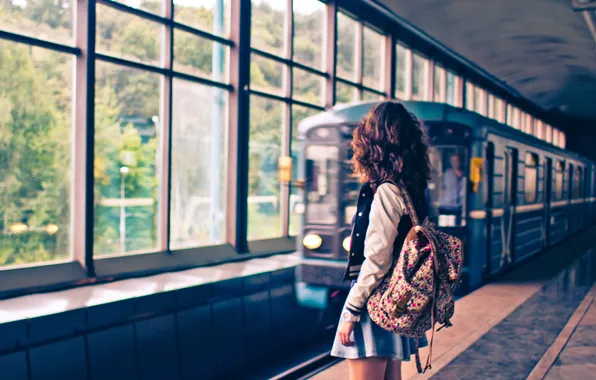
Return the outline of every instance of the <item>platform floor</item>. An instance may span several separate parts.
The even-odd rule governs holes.
[[[488,284],[457,301],[452,327],[436,333],[433,351],[433,368],[424,375],[417,374],[414,361],[403,363],[403,379],[526,379],[531,375],[539,374],[535,369],[540,363],[544,369],[536,379],[583,379],[596,379],[596,307],[592,302],[596,291],[590,291],[596,279],[596,252],[592,230],[574,239],[573,243],[558,247],[525,264],[504,276],[496,282]],[[331,380],[348,379],[347,361],[343,362],[313,377],[314,380]],[[591,305],[583,318],[577,318],[578,308],[588,309],[585,304]],[[576,332],[566,337],[560,337],[564,329]],[[427,352],[425,348],[421,353],[422,363],[426,360]],[[575,326],[569,326],[570,320],[576,320]],[[586,372],[593,377],[580,376]],[[560,348],[548,350],[555,346]]]

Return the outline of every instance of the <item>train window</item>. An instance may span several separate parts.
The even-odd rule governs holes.
[[[583,179],[582,173],[582,169],[581,167],[577,167],[576,166],[573,181],[574,179],[573,197],[575,198],[579,198],[583,197],[582,185]]]
[[[306,173],[307,181],[306,188],[308,205],[307,203],[306,217],[310,223],[332,224],[335,223],[337,216],[337,207],[338,203],[337,198],[338,173],[339,169],[338,164],[338,148],[334,146],[322,145],[309,145],[306,150],[306,160],[311,164],[307,166],[310,173]]]
[[[439,226],[461,226],[465,225],[466,186],[467,182],[465,162],[467,162],[466,149],[456,146],[435,146],[430,148],[429,153],[432,168],[431,175],[431,180],[428,187],[431,206],[431,216],[437,219]]]
[[[533,153],[526,153],[525,162],[524,185],[525,183],[525,199],[526,203],[532,203],[536,202],[537,198],[537,184],[538,162],[538,155]]]
[[[552,128],[549,124],[545,124],[545,141],[548,143],[552,143],[553,139],[553,132]]]
[[[428,61],[424,58],[417,54],[413,54],[412,67],[412,98],[418,100],[427,100],[427,85]]]
[[[555,187],[554,185],[555,191],[555,200],[561,200],[563,197],[563,176],[565,168],[565,163],[562,161],[558,161],[556,166],[555,167]]]

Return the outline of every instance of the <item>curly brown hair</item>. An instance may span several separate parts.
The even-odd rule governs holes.
[[[352,144],[354,152],[352,160],[354,172],[375,186],[385,181],[403,182],[413,197],[423,195],[429,181],[431,169],[428,154],[428,139],[417,118],[399,102],[386,101],[375,106],[362,120],[354,132]]]

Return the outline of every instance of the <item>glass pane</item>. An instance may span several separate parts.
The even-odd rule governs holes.
[[[294,60],[303,64],[319,69],[323,68],[323,35],[325,28],[325,5],[321,2],[317,0],[301,0],[293,2],[294,20]]]
[[[358,90],[357,88],[342,82],[336,81],[335,89],[336,91],[336,98],[335,100],[336,104],[348,103],[353,102],[358,100]]]
[[[427,79],[425,65],[426,67],[426,59],[416,54],[413,54],[412,79],[412,96],[419,99],[424,99],[426,94]]]
[[[382,75],[384,45],[384,36],[367,27],[364,27],[363,32],[363,84],[374,89],[378,89],[381,90],[383,88]]]
[[[282,110],[283,103],[256,96],[252,96],[250,100],[250,130],[249,153],[249,184],[248,207],[248,240],[254,240],[281,237],[280,202],[280,188],[277,176],[277,167],[278,159],[281,154]]]
[[[292,130],[291,153],[293,160],[293,180],[301,179],[298,176],[298,169],[301,145],[300,147],[300,137],[298,131],[298,126],[303,119],[317,114],[322,111],[301,106],[293,105],[292,108]],[[304,209],[304,204],[302,203],[301,192],[293,185],[290,197],[290,211],[289,236],[295,236],[300,233],[301,225],[301,220]]]
[[[446,79],[446,102],[451,105],[453,106],[457,106],[456,102],[455,93],[455,76],[452,72],[447,72]]]
[[[482,115],[485,115],[485,107],[484,100],[483,91],[480,87],[476,86],[475,85],[473,95],[474,107],[474,111]]]
[[[440,226],[452,226],[465,225],[466,185],[467,184],[465,162],[467,162],[467,152],[465,148],[458,146],[436,146],[429,149],[429,156],[431,163],[431,180],[428,187],[429,195],[431,202],[431,215],[436,219]]]
[[[161,15],[163,14],[162,0],[113,0],[124,4],[130,7],[142,10],[156,14]]]
[[[367,101],[382,101],[384,98],[384,96],[378,94],[373,92],[364,90],[362,94],[362,100]]]
[[[0,1],[0,30],[31,36],[39,39],[52,41],[70,45],[74,44],[73,35],[73,0],[40,0],[34,1],[14,0]]]
[[[72,76],[73,56],[31,46],[0,40],[0,230],[0,267],[62,260],[70,257],[71,152],[72,118]]]
[[[230,0],[202,0],[197,2],[185,0],[174,0],[174,18],[177,22],[188,25],[192,27],[210,32],[216,35],[227,37],[229,34],[230,10]]]
[[[98,52],[103,53],[124,59],[141,62],[154,65],[160,65],[161,25],[133,15],[113,9],[113,8],[97,3],[97,30],[96,28],[97,48]]]
[[[525,162],[524,184],[525,190],[525,199],[527,203],[532,203],[536,201],[537,195],[537,177],[538,155],[530,153],[526,153]]]
[[[252,0],[252,14],[251,37],[251,46],[258,49],[269,52],[278,56],[285,56],[284,51],[284,38],[285,34],[284,30],[287,1],[273,0]]]
[[[355,63],[356,55],[356,49],[361,48],[356,46],[356,33],[358,25],[356,21],[342,13],[338,11],[337,18],[337,56],[336,60],[337,70],[337,75],[347,79],[356,81],[356,67]]]
[[[219,43],[211,41],[180,30],[174,30],[174,59],[173,66],[174,70],[189,74],[211,79],[222,82],[228,82],[229,51],[228,47]]]
[[[295,68],[293,74],[293,97],[299,100],[309,103],[319,105],[324,104],[323,93],[324,83],[324,78],[306,71]]]
[[[265,58],[256,54],[251,54],[251,66],[250,70],[251,74],[251,88],[261,91],[278,95],[282,95],[283,91],[283,73],[284,65],[270,59]]]
[[[226,179],[227,157],[226,147],[227,133],[227,105],[228,95],[227,91],[177,79],[174,79],[173,88],[171,167],[171,186],[170,245],[174,249],[219,244],[225,243],[226,216]]]
[[[161,182],[156,170],[161,163],[158,159],[158,137],[157,130],[160,124],[159,99],[160,75],[102,62],[97,62],[96,69],[95,130],[95,197],[94,254],[98,255],[146,251],[155,249],[158,243],[157,230],[158,214],[157,185]]]
[[[545,126],[546,142],[548,143],[552,143],[553,139],[553,131],[551,126],[547,124]]]
[[[435,65],[434,68],[434,73],[433,77],[434,81],[433,86],[433,100],[436,102],[440,102],[442,101],[441,96],[441,89],[444,79],[444,75],[445,71],[439,66]]]
[[[396,60],[397,58],[396,67],[396,92],[399,94],[406,94],[406,83],[407,67],[408,49],[398,44],[396,47]]]

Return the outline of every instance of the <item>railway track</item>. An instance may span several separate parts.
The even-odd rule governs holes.
[[[338,363],[343,359],[330,356],[330,351],[328,351],[312,358],[272,378],[271,380],[299,380],[308,379],[334,365]]]

